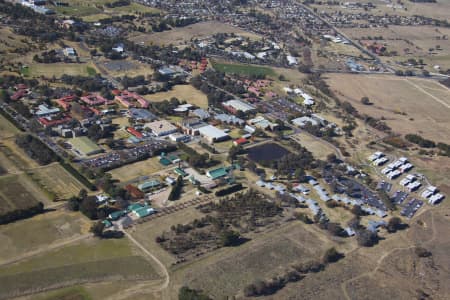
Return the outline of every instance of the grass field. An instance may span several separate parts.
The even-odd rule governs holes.
[[[54,291],[50,292],[46,295],[41,297],[42,296],[35,297],[36,300],[92,300],[92,298],[87,291],[83,287],[77,286],[78,287],[73,287],[61,289],[57,291]]]
[[[151,94],[144,96],[147,100],[155,102],[160,102],[164,100],[170,100],[173,96],[181,100],[185,100],[189,103],[197,106],[203,108],[208,108],[208,103],[207,96],[203,93],[190,85],[175,85],[170,91],[157,93],[155,94]]]
[[[25,175],[9,175],[0,177],[0,214],[2,214],[19,209],[26,209],[36,205],[42,199],[43,195],[35,195],[39,191],[30,181]]]
[[[16,293],[23,293],[32,289],[44,289],[59,287],[70,286],[78,283],[111,280],[145,280],[158,279],[159,276],[150,263],[142,257],[131,245],[127,239],[111,240],[92,240],[54,250],[19,263],[2,267],[0,271],[0,278],[4,287],[0,291],[0,298],[5,298]]]
[[[0,115],[0,138],[2,139],[10,137],[12,137],[20,132],[17,128],[2,115]]]
[[[113,178],[118,180],[121,182],[126,182],[134,179],[141,176],[148,176],[164,168],[164,166],[159,163],[158,157],[154,157],[146,160],[127,165],[119,168],[114,169],[109,172]]]
[[[78,194],[80,190],[86,187],[75,178],[69,173],[58,163],[53,164],[31,170],[30,172],[33,179],[44,189],[54,193],[57,198],[62,199],[67,199]]]
[[[89,76],[95,76],[97,73],[96,69],[92,67],[88,66],[87,68],[86,66],[86,70]]]
[[[292,137],[295,140],[301,145],[310,151],[314,156],[315,157],[319,159],[326,159],[327,155],[333,153],[335,153],[335,150],[327,143],[320,139],[316,139],[308,134],[304,133],[299,133]]]
[[[0,226],[0,237],[2,241],[0,244],[0,263],[4,261],[23,254],[32,251],[51,245],[56,242],[76,236],[87,233],[89,229],[90,225],[89,221],[77,213],[68,213],[55,211],[33,217],[33,218]]]
[[[450,91],[443,86],[435,85],[434,88],[440,93],[435,95],[435,91],[430,89],[424,89],[421,85],[430,85],[429,81],[421,79],[413,79],[401,78],[393,76],[365,76],[336,74],[328,75],[327,81],[340,99],[344,101],[349,101],[359,112],[367,114],[373,117],[384,118],[386,123],[392,128],[394,132],[404,134],[413,133],[417,133],[427,138],[435,141],[450,142],[450,134],[448,130],[450,123],[448,116],[450,112]],[[366,95],[374,104],[369,106],[361,104],[360,99]]]
[[[95,70],[90,63],[59,63],[47,64],[33,63],[28,67],[28,71],[24,74],[25,76],[36,77],[44,76],[50,78],[54,76],[58,78],[65,74],[68,75],[91,76],[92,70]]]
[[[212,61],[213,68],[220,72],[237,74],[240,75],[248,75],[246,76],[255,75],[259,75],[270,76],[274,77],[276,74],[273,69],[266,67],[254,65],[249,65],[229,63],[224,63]]]
[[[16,145],[14,139],[3,139],[0,144],[0,152],[6,157],[10,164],[14,165],[18,170],[24,170],[39,167],[38,163],[30,158],[25,152]]]

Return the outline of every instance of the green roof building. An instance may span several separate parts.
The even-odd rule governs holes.
[[[214,180],[219,178],[224,177],[228,175],[229,168],[224,167],[220,167],[222,168],[213,169],[206,172],[206,175],[212,179]]]
[[[153,189],[157,188],[162,185],[161,184],[158,180],[148,180],[150,181],[145,181],[145,182],[140,184],[137,186],[139,190],[143,191],[141,192],[146,192]]]
[[[105,226],[105,228],[108,228],[112,226],[112,223],[108,220],[103,220],[102,222]]]
[[[109,219],[114,221],[117,220],[126,214],[126,212],[122,210],[118,211],[116,211],[109,214],[108,217]]]
[[[168,165],[172,164],[171,160],[167,159],[166,157],[162,157],[162,159],[161,157],[159,161],[162,165],[166,166],[170,166]]]
[[[127,207],[128,211],[133,212],[143,207],[143,205],[139,203],[134,203],[132,204]]]
[[[141,208],[134,211],[134,213],[137,217],[142,218],[152,214],[155,213],[155,210],[147,205],[142,207]]]
[[[180,168],[176,168],[175,170],[174,168],[174,172],[179,175],[183,177],[187,176],[188,175],[185,171]]]

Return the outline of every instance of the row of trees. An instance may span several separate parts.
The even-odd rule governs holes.
[[[27,208],[21,209],[15,209],[11,211],[3,211],[0,215],[0,224],[6,224],[14,221],[31,217],[37,214],[43,213],[44,211],[44,206],[42,202],[39,202]]]
[[[37,138],[29,134],[23,135],[18,135],[16,139],[16,144],[24,150],[31,158],[35,160],[41,165],[46,165],[52,162],[58,161],[53,152],[47,145]]]

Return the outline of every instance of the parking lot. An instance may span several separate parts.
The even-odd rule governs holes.
[[[394,204],[399,205],[403,203],[407,198],[409,194],[405,192],[401,191],[396,191],[391,198],[391,199]]]
[[[144,144],[133,148],[124,150],[112,151],[106,154],[92,158],[84,160],[83,162],[86,166],[94,168],[98,168],[109,169],[116,168],[124,164],[132,162],[137,160],[146,156],[151,157],[155,155],[160,151],[171,148],[172,144],[162,140],[152,139]]]
[[[378,183],[377,188],[378,190],[382,190],[386,192],[390,192],[392,188],[392,184],[385,181],[382,181]]]
[[[406,217],[408,218],[412,218],[417,211],[423,206],[424,202],[420,200],[416,199],[413,199],[407,203],[404,207],[401,212],[401,215]]]

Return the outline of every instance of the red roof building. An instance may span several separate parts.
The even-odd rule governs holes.
[[[105,98],[98,94],[90,94],[80,98],[82,101],[91,106],[96,106],[105,104],[108,102]]]
[[[242,145],[243,145],[249,142],[247,139],[243,138],[240,138],[235,140],[234,139],[233,143],[235,146]]]
[[[45,127],[44,128],[52,127],[60,125],[67,123],[73,119],[71,117],[66,115],[66,116],[63,117],[58,119],[53,119],[45,117],[39,118],[38,120],[41,125]]]
[[[66,111],[70,110],[71,106],[70,102],[74,101],[76,98],[76,96],[72,95],[68,96],[66,96],[55,100],[56,103]]]
[[[115,95],[115,100],[119,102],[119,103],[127,108],[134,107],[148,108],[149,104],[147,100],[138,94],[136,93],[125,90],[120,93],[120,95]]]
[[[131,134],[136,137],[136,138],[141,139],[143,138],[143,134],[132,127],[129,127],[125,130]]]

